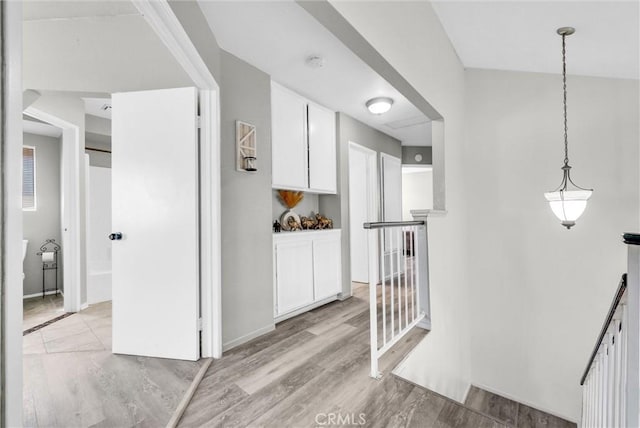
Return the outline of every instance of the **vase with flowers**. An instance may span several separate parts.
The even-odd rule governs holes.
[[[283,230],[290,231],[300,230],[301,228],[300,217],[292,209],[299,204],[304,198],[304,193],[300,191],[283,190],[281,189],[276,192],[278,192],[278,198],[280,201],[288,210],[283,213],[280,218],[280,223]]]

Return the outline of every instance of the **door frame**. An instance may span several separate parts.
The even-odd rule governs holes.
[[[366,179],[368,182],[368,202],[367,210],[370,221],[377,221],[380,217],[380,198],[378,174],[378,153],[374,150],[368,148],[350,140],[348,144],[349,156],[349,160],[351,159],[351,152],[354,150],[364,154],[367,158],[367,175]],[[351,253],[351,216],[349,216],[349,247]],[[351,290],[351,294],[353,294],[353,280],[349,277]],[[351,193],[349,190],[349,212],[351,209]],[[348,174],[350,171],[350,160],[348,163]],[[352,187],[349,184],[349,189]],[[351,259],[351,254],[348,255]],[[376,272],[378,271],[377,267]]]
[[[62,257],[65,262],[62,266],[64,287],[64,312],[78,312],[82,309],[81,292],[81,267],[83,263],[81,257],[80,186],[82,180],[79,154],[81,150],[80,145],[80,130],[78,126],[51,114],[33,107],[28,107],[24,112],[24,114],[62,129],[61,158],[60,172],[62,247]]]
[[[133,4],[141,12],[148,23],[192,80],[199,91],[200,119],[200,293],[202,328],[201,357],[221,358],[222,352],[221,255],[220,160],[220,90],[217,82],[195,47],[166,0],[133,0]]]

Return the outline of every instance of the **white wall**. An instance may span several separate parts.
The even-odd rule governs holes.
[[[472,383],[487,386],[519,400],[575,420],[579,417],[581,406],[580,378],[620,278],[626,267],[626,246],[622,244],[620,234],[639,228],[638,173],[639,110],[638,81],[568,76],[569,156],[574,180],[578,185],[595,189],[586,211],[572,230],[565,230],[551,212],[542,193],[554,189],[560,183],[563,158],[562,89],[561,76],[530,73],[466,70],[466,161],[468,212],[468,255],[466,268],[474,282],[470,290],[471,327]]]
[[[463,399],[470,378],[469,303],[469,285],[464,267],[466,262],[465,209],[463,152],[464,86],[464,70],[429,2],[351,2],[331,1],[331,3],[380,53],[444,117],[444,130],[434,121],[434,131],[445,135],[444,172],[446,179],[446,217],[429,220],[431,298],[433,331],[416,347],[414,352],[401,366],[399,372],[410,380],[447,396]],[[439,162],[439,148],[434,144],[434,162]]]
[[[40,90],[94,92],[111,93],[115,92],[187,86],[191,86],[192,82],[141,15],[27,21],[24,23],[24,87]]]
[[[402,219],[407,222],[414,219],[409,211],[420,209],[433,209],[433,170],[429,167],[402,166],[402,208],[403,212]]]

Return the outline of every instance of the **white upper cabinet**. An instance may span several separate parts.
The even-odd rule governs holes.
[[[271,100],[272,108],[272,184],[274,188],[279,188],[299,190],[306,190],[308,186],[308,154],[305,142],[307,138],[307,126],[306,122],[307,108],[307,101],[296,94],[276,84],[272,84]]]
[[[299,190],[315,193],[336,193],[336,136],[335,113],[308,100],[272,81],[271,90],[272,110],[272,188]]]
[[[336,193],[336,140],[335,113],[325,108],[309,102],[308,107],[308,135],[309,157],[309,185],[310,191],[320,193]]]

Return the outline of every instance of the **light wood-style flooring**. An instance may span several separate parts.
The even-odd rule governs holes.
[[[276,330],[225,353],[223,358],[212,363],[179,423],[183,427],[312,427],[323,426],[410,427],[498,427],[507,426],[494,419],[389,374],[400,361],[427,333],[416,328],[381,358],[380,367],[384,374],[381,380],[369,378],[369,316],[365,289],[357,286],[354,297],[327,305],[278,324]]]
[[[26,427],[131,427],[135,426],[162,427],[166,425],[198,371],[202,362],[194,362],[111,354],[111,302],[104,302],[91,307],[24,336],[23,352],[24,376],[24,422]]]
[[[464,405],[479,411],[504,423],[509,427],[536,428],[575,428],[576,424],[514,401],[496,394],[486,391],[475,386],[471,386]]]

